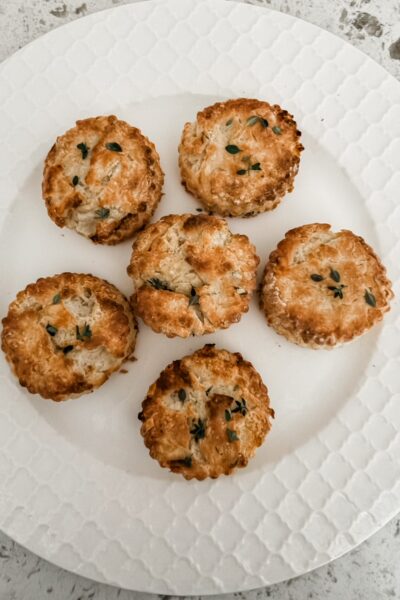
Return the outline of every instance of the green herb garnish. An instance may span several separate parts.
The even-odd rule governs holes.
[[[63,353],[66,354],[67,354],[72,351],[74,347],[72,346],[74,345],[68,345],[63,348]]]
[[[56,293],[58,294],[54,295],[52,302],[54,304],[59,304],[61,301],[61,295],[60,293]]]
[[[248,410],[246,403],[246,402],[242,397],[241,401],[236,400],[235,403],[235,407],[236,408],[232,409],[232,413],[239,413],[243,416],[245,416],[247,414]]]
[[[76,175],[75,175],[72,180],[72,185],[75,187],[79,182],[79,177]]]
[[[248,124],[246,125],[252,126],[256,124],[258,122],[259,118],[258,116],[251,116],[253,117],[249,117],[246,122]]]
[[[122,147],[116,142],[110,142],[106,143],[106,148],[111,151],[116,152],[122,152]]]
[[[81,151],[82,155],[82,159],[86,159],[87,158],[89,149],[88,148],[85,143],[79,143],[77,146],[77,148]]]
[[[226,128],[227,127],[231,126],[233,122],[233,118],[231,118],[226,122],[225,126],[226,124]]]
[[[183,403],[186,399],[187,395],[185,390],[182,388],[178,390],[178,396],[179,400]]]
[[[265,118],[258,116],[251,116],[253,117],[249,117],[246,122],[248,126],[252,126],[256,124],[256,123],[260,123],[264,128],[267,128],[269,124],[267,120]]]
[[[46,329],[49,335],[53,337],[57,334],[58,330],[58,328],[50,324],[47,324],[46,327]]]
[[[341,278],[339,272],[335,270],[331,269],[330,272],[330,278],[336,282],[339,283]]]
[[[206,395],[208,396],[210,391],[211,391],[212,387],[213,386],[209,387],[206,391]]]
[[[103,207],[101,207],[95,211],[96,217],[100,219],[107,219],[110,214],[110,209]]]
[[[334,292],[334,298],[338,298],[343,299],[343,288],[347,287],[346,286],[342,284],[339,286],[328,286],[328,288],[329,290]]]
[[[367,304],[371,306],[372,307],[376,307],[376,299],[372,292],[366,289],[365,291],[364,298]]]
[[[168,285],[168,284],[164,282],[157,278],[151,278],[146,282],[148,283],[153,287],[156,289],[161,290],[172,291]]]
[[[281,135],[282,131],[280,127],[278,126],[274,126],[273,128],[272,126],[272,131],[277,135]]]
[[[189,300],[189,306],[195,305],[199,304],[199,296],[198,296],[195,288],[193,286],[191,289],[191,296]]]
[[[229,410],[225,410],[225,419],[227,422],[231,421],[232,416],[230,411]]]
[[[86,340],[91,338],[92,334],[92,333],[91,329],[89,325],[85,323],[81,331],[79,327],[80,326],[76,326],[76,338],[80,341],[86,341]]]
[[[249,164],[247,168],[245,169],[240,169],[236,171],[237,176],[238,175],[249,175],[251,170],[252,171],[260,171],[262,170],[261,166],[259,162],[258,162],[251,165]],[[249,162],[250,158],[251,157],[243,157],[243,161],[245,162]]]
[[[229,442],[232,442],[240,440],[236,432],[235,431],[228,428],[226,429]]]
[[[171,466],[184,466],[189,468],[192,467],[192,456],[188,456],[182,459],[177,459],[170,462]]]
[[[309,277],[315,282],[319,282],[323,280],[325,278],[321,275],[317,274],[313,274]]]
[[[198,419],[198,421],[193,423],[193,426],[190,432],[193,436],[196,442],[197,442],[201,439],[205,438],[206,429],[205,427],[205,423],[202,419]]]
[[[233,155],[238,153],[242,151],[235,145],[232,145],[230,144],[226,146],[225,149],[227,152]]]

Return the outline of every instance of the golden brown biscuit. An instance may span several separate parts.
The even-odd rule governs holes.
[[[136,238],[128,272],[134,283],[133,305],[137,314],[156,332],[161,332],[170,337],[179,336],[200,335],[224,328],[240,320],[242,314],[248,310],[251,295],[256,285],[256,269],[259,262],[255,249],[246,236],[231,233],[225,220],[215,216],[186,214],[165,216],[159,221],[146,227]]]
[[[179,159],[182,181],[187,190],[199,199],[208,209],[224,216],[235,216],[248,217],[275,208],[286,193],[293,190],[294,179],[298,171],[302,146],[299,139],[301,135],[292,116],[277,105],[271,105],[260,100],[240,98],[217,103],[199,112],[195,122],[185,124],[179,149]]]
[[[135,128],[111,115],[77,121],[76,126],[58,138],[48,154],[45,161],[42,190],[49,216],[58,226],[72,229],[98,243],[107,244],[115,244],[131,236],[149,221],[160,199],[164,176],[160,166],[158,154],[153,143]]]
[[[52,277],[42,278],[19,292],[9,308],[8,315],[3,319],[2,348],[11,367],[21,384],[31,392],[56,401],[65,400],[92,391],[102,385],[108,378],[134,350],[137,332],[137,325],[127,300],[112,284],[91,275],[64,273]]]
[[[138,418],[142,421],[141,433],[152,458],[156,459],[160,465],[182,475],[187,479],[195,478],[201,480],[207,477],[216,478],[222,474],[228,475],[237,467],[244,467],[263,441],[271,426],[270,418],[275,415],[269,404],[268,392],[259,375],[250,362],[245,361],[239,353],[232,353],[206,345],[195,353],[173,362],[160,375],[157,381],[150,387]]]
[[[270,325],[289,340],[303,346],[315,348],[328,348],[347,342],[369,330],[389,309],[389,302],[393,295],[390,282],[386,276],[386,270],[371,247],[360,237],[347,230],[333,232],[330,225],[317,223],[303,226],[290,230],[269,257],[262,282],[260,303]]]

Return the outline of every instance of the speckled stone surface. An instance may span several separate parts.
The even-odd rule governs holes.
[[[244,594],[227,595],[228,599],[235,596],[248,600],[259,598],[270,598],[274,600],[301,600],[305,599],[328,600],[334,599],[347,600],[378,600],[386,598],[400,598],[400,518],[396,518],[377,534],[354,551],[331,564],[294,580]],[[327,29],[352,43],[376,60],[400,80],[400,3],[396,0],[249,0],[254,4],[267,6],[305,19]],[[129,592],[94,583],[66,572],[40,559],[18,546],[5,535],[0,533],[0,600],[24,600],[50,598],[56,600],[106,600],[147,598],[145,594]],[[4,59],[20,47],[49,30],[86,14],[128,2],[124,0],[74,0],[63,2],[59,0],[0,0],[0,60]]]

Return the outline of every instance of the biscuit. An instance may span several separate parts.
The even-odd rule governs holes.
[[[391,284],[386,275],[386,270],[373,250],[362,238],[347,230],[333,232],[330,225],[317,223],[306,225],[290,230],[269,257],[260,290],[260,304],[270,326],[289,340],[302,346],[314,348],[329,348],[349,341],[365,332],[382,319],[385,312],[389,311],[389,303],[393,295]]]
[[[134,350],[137,331],[137,325],[127,300],[112,284],[91,275],[65,273],[42,279],[25,287],[11,304],[7,315],[3,320],[2,347],[11,368],[21,384],[31,392],[40,394],[43,398],[61,401],[90,392],[102,385],[114,371],[118,370],[123,362]]]
[[[233,353],[207,345],[191,355],[175,361],[164,369],[155,383],[150,387],[138,418],[142,421],[141,433],[152,458],[156,459],[160,465],[182,475],[187,479],[217,478],[222,474],[228,475],[237,467],[245,467],[263,441],[270,428],[274,412],[269,405],[268,392],[259,375],[250,362],[245,361],[239,353]]]
[[[106,244],[115,244],[131,236],[149,221],[161,197],[164,175],[160,166],[159,157],[154,145],[136,128],[112,116],[101,116],[78,121],[75,126],[57,139],[47,156],[44,168],[42,191],[50,218],[60,227],[68,227],[97,243]]]
[[[170,337],[196,335],[210,333],[239,321],[242,314],[248,310],[251,295],[256,286],[256,270],[259,260],[254,247],[245,235],[232,234],[225,220],[216,216],[183,214],[167,216],[148,226],[136,238],[128,271],[134,282],[132,301],[135,311],[153,331],[163,333]]]
[[[241,98],[217,103],[199,112],[195,122],[185,124],[179,148],[179,163],[183,185],[209,209],[223,216],[249,217],[275,208],[286,193],[293,190],[294,180],[299,168],[300,154],[303,149],[300,139],[301,135],[291,114],[277,106],[259,100]]]

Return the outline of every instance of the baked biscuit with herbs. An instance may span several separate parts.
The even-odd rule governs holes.
[[[194,123],[185,123],[179,149],[179,160],[182,182],[188,191],[200,200],[207,209],[224,216],[234,216],[247,217],[273,209],[278,205],[285,194],[293,190],[294,180],[299,168],[300,154],[303,149],[300,139],[301,134],[292,115],[277,105],[271,105],[260,100],[240,98],[217,103],[199,112]]]
[[[290,230],[269,257],[260,290],[260,304],[270,326],[289,340],[300,345],[313,348],[329,348],[347,342],[364,333],[380,321],[389,309],[389,303],[393,296],[391,284],[386,275],[386,270],[373,250],[362,238],[347,230],[333,232],[330,225],[314,223]]]
[[[133,304],[135,311],[153,331],[163,333],[170,337],[178,336],[201,335],[225,328],[240,320],[243,313],[247,312],[252,293],[256,286],[256,271],[259,261],[254,247],[245,235],[233,234],[229,229],[226,221],[219,217],[202,214],[194,215],[169,215],[148,226],[136,238],[128,271],[134,283]]]
[[[115,244],[131,236],[149,221],[161,197],[164,176],[160,166],[159,157],[154,144],[143,135],[140,130],[113,116],[102,116],[78,121],[75,126],[57,139],[45,161],[42,190],[50,218],[60,227],[68,227],[97,243],[106,244]]]
[[[270,408],[268,392],[259,375],[250,362],[245,361],[239,353],[233,353],[207,345],[195,353],[173,362],[160,375],[157,381],[150,387],[138,418],[142,421],[141,433],[152,458],[156,459],[160,465],[182,475],[187,479],[216,478],[223,474],[228,475],[236,468],[245,466],[263,441],[270,428],[274,411]]]
[[[112,284],[91,275],[64,273],[52,277],[42,278],[19,292],[9,307],[7,316],[3,319],[2,348],[13,372],[28,391],[56,401],[64,400],[90,392],[102,385],[134,350],[137,332],[137,325],[127,300]]]

